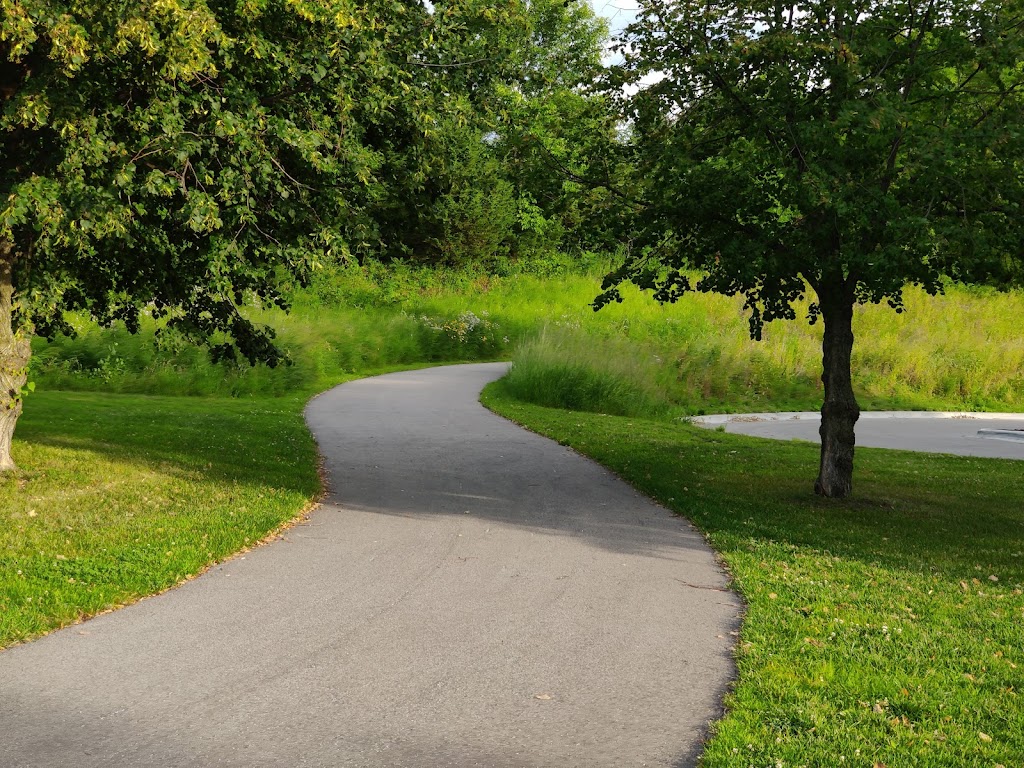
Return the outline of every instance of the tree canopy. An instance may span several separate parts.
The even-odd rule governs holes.
[[[829,496],[845,496],[851,489],[855,421],[860,414],[849,379],[854,304],[885,301],[900,310],[903,286],[914,282],[935,293],[948,278],[982,282],[1004,274],[1021,251],[1024,139],[1024,6],[1017,0],[883,2],[879,0],[797,3],[643,1],[637,19],[623,35],[614,86],[639,90],[624,103],[641,178],[645,178],[646,225],[629,260],[609,278],[598,304],[619,298],[615,285],[626,279],[653,290],[658,301],[673,301],[690,289],[744,295],[754,338],[769,320],[795,317],[794,303],[812,290],[811,320],[824,319],[823,363],[822,456],[816,491]]]
[[[57,0],[5,0],[0,36],[0,192],[0,467],[10,466],[9,447],[29,353],[28,336],[68,330],[64,313],[82,310],[103,324],[118,319],[135,330],[144,311],[196,341],[213,340],[213,354],[276,363],[281,359],[269,329],[255,327],[238,309],[245,300],[285,306],[282,282],[305,277],[318,260],[341,250],[379,250],[387,201],[422,188],[429,171],[427,145],[438,128],[437,110],[454,78],[443,76],[462,54],[482,59],[475,70],[481,78],[502,58],[488,52],[520,10],[515,0],[498,4],[461,0],[425,4],[336,0],[181,0],[61,3]]]
[[[393,219],[409,235],[397,257],[450,264],[474,263],[500,271],[507,261],[540,263],[556,253],[571,254],[614,247],[605,222],[612,216],[607,193],[590,182],[604,172],[616,135],[614,105],[593,86],[600,75],[608,28],[585,0],[528,0],[512,25],[505,24],[492,50],[501,50],[502,61],[489,71],[480,72],[480,59],[467,52],[466,67],[445,66],[450,81],[427,185],[413,203],[410,197]]]

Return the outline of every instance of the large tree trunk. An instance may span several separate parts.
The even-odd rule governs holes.
[[[853,288],[847,281],[838,281],[831,285],[823,285],[819,292],[819,303],[824,323],[822,380],[824,384],[824,400],[821,410],[821,450],[819,475],[815,483],[815,492],[822,496],[838,498],[847,496],[851,493],[855,441],[854,426],[860,415],[860,410],[854,395],[851,377],[851,357],[854,339],[852,328],[853,311],[855,300]]]
[[[0,472],[16,469],[11,454],[11,445],[16,424],[22,410],[21,393],[27,377],[27,370],[31,352],[29,339],[22,334],[14,332],[12,321],[14,248],[9,241],[0,240]]]

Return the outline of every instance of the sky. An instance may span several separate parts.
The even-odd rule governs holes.
[[[588,0],[597,13],[609,19],[611,30],[613,34],[619,31],[632,20],[634,12],[638,6],[636,0]],[[424,5],[432,10],[433,6],[430,0],[423,0]]]
[[[589,0],[595,12],[609,20],[611,34],[613,38],[627,25],[635,19],[636,12],[640,6],[637,0]],[[656,83],[662,79],[663,74],[659,72],[652,72],[643,76],[638,83],[625,84],[623,91],[626,95],[631,96],[641,88]],[[604,61],[606,65],[621,63],[622,59],[621,55],[606,50]]]
[[[608,19],[610,27],[610,31],[613,38],[627,25],[634,20],[638,4],[636,0],[588,0],[596,13]],[[604,63],[609,65],[621,62],[621,56],[614,54],[609,50],[605,50]]]
[[[613,34],[618,32],[633,19],[635,11],[638,7],[636,0],[590,0],[591,5],[597,13],[607,18],[611,26],[611,30]]]

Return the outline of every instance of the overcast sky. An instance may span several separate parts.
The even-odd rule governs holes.
[[[613,34],[619,31],[633,19],[634,13],[638,6],[635,0],[590,0],[592,6],[597,13],[608,18]]]
[[[635,12],[638,7],[636,0],[588,0],[596,13],[608,19],[612,36],[614,37],[635,18]],[[605,58],[605,65],[621,62],[621,57],[606,51]]]

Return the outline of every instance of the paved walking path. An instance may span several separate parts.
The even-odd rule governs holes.
[[[993,458],[1024,459],[1024,414],[906,411],[863,412],[855,427],[857,447],[873,447]],[[713,428],[724,424],[726,431],[760,437],[788,440],[797,439],[820,443],[820,414],[813,412],[735,414],[696,417],[693,422]]]
[[[701,537],[684,522],[654,505],[595,464],[487,412],[476,402],[479,388],[504,372],[503,364],[435,368],[351,382],[312,401],[306,414],[324,453],[331,494],[319,510],[280,541],[248,553],[169,593],[0,653],[0,764],[5,767],[286,766],[457,768],[692,766],[707,721],[715,716],[732,669],[729,652],[740,606]]]

